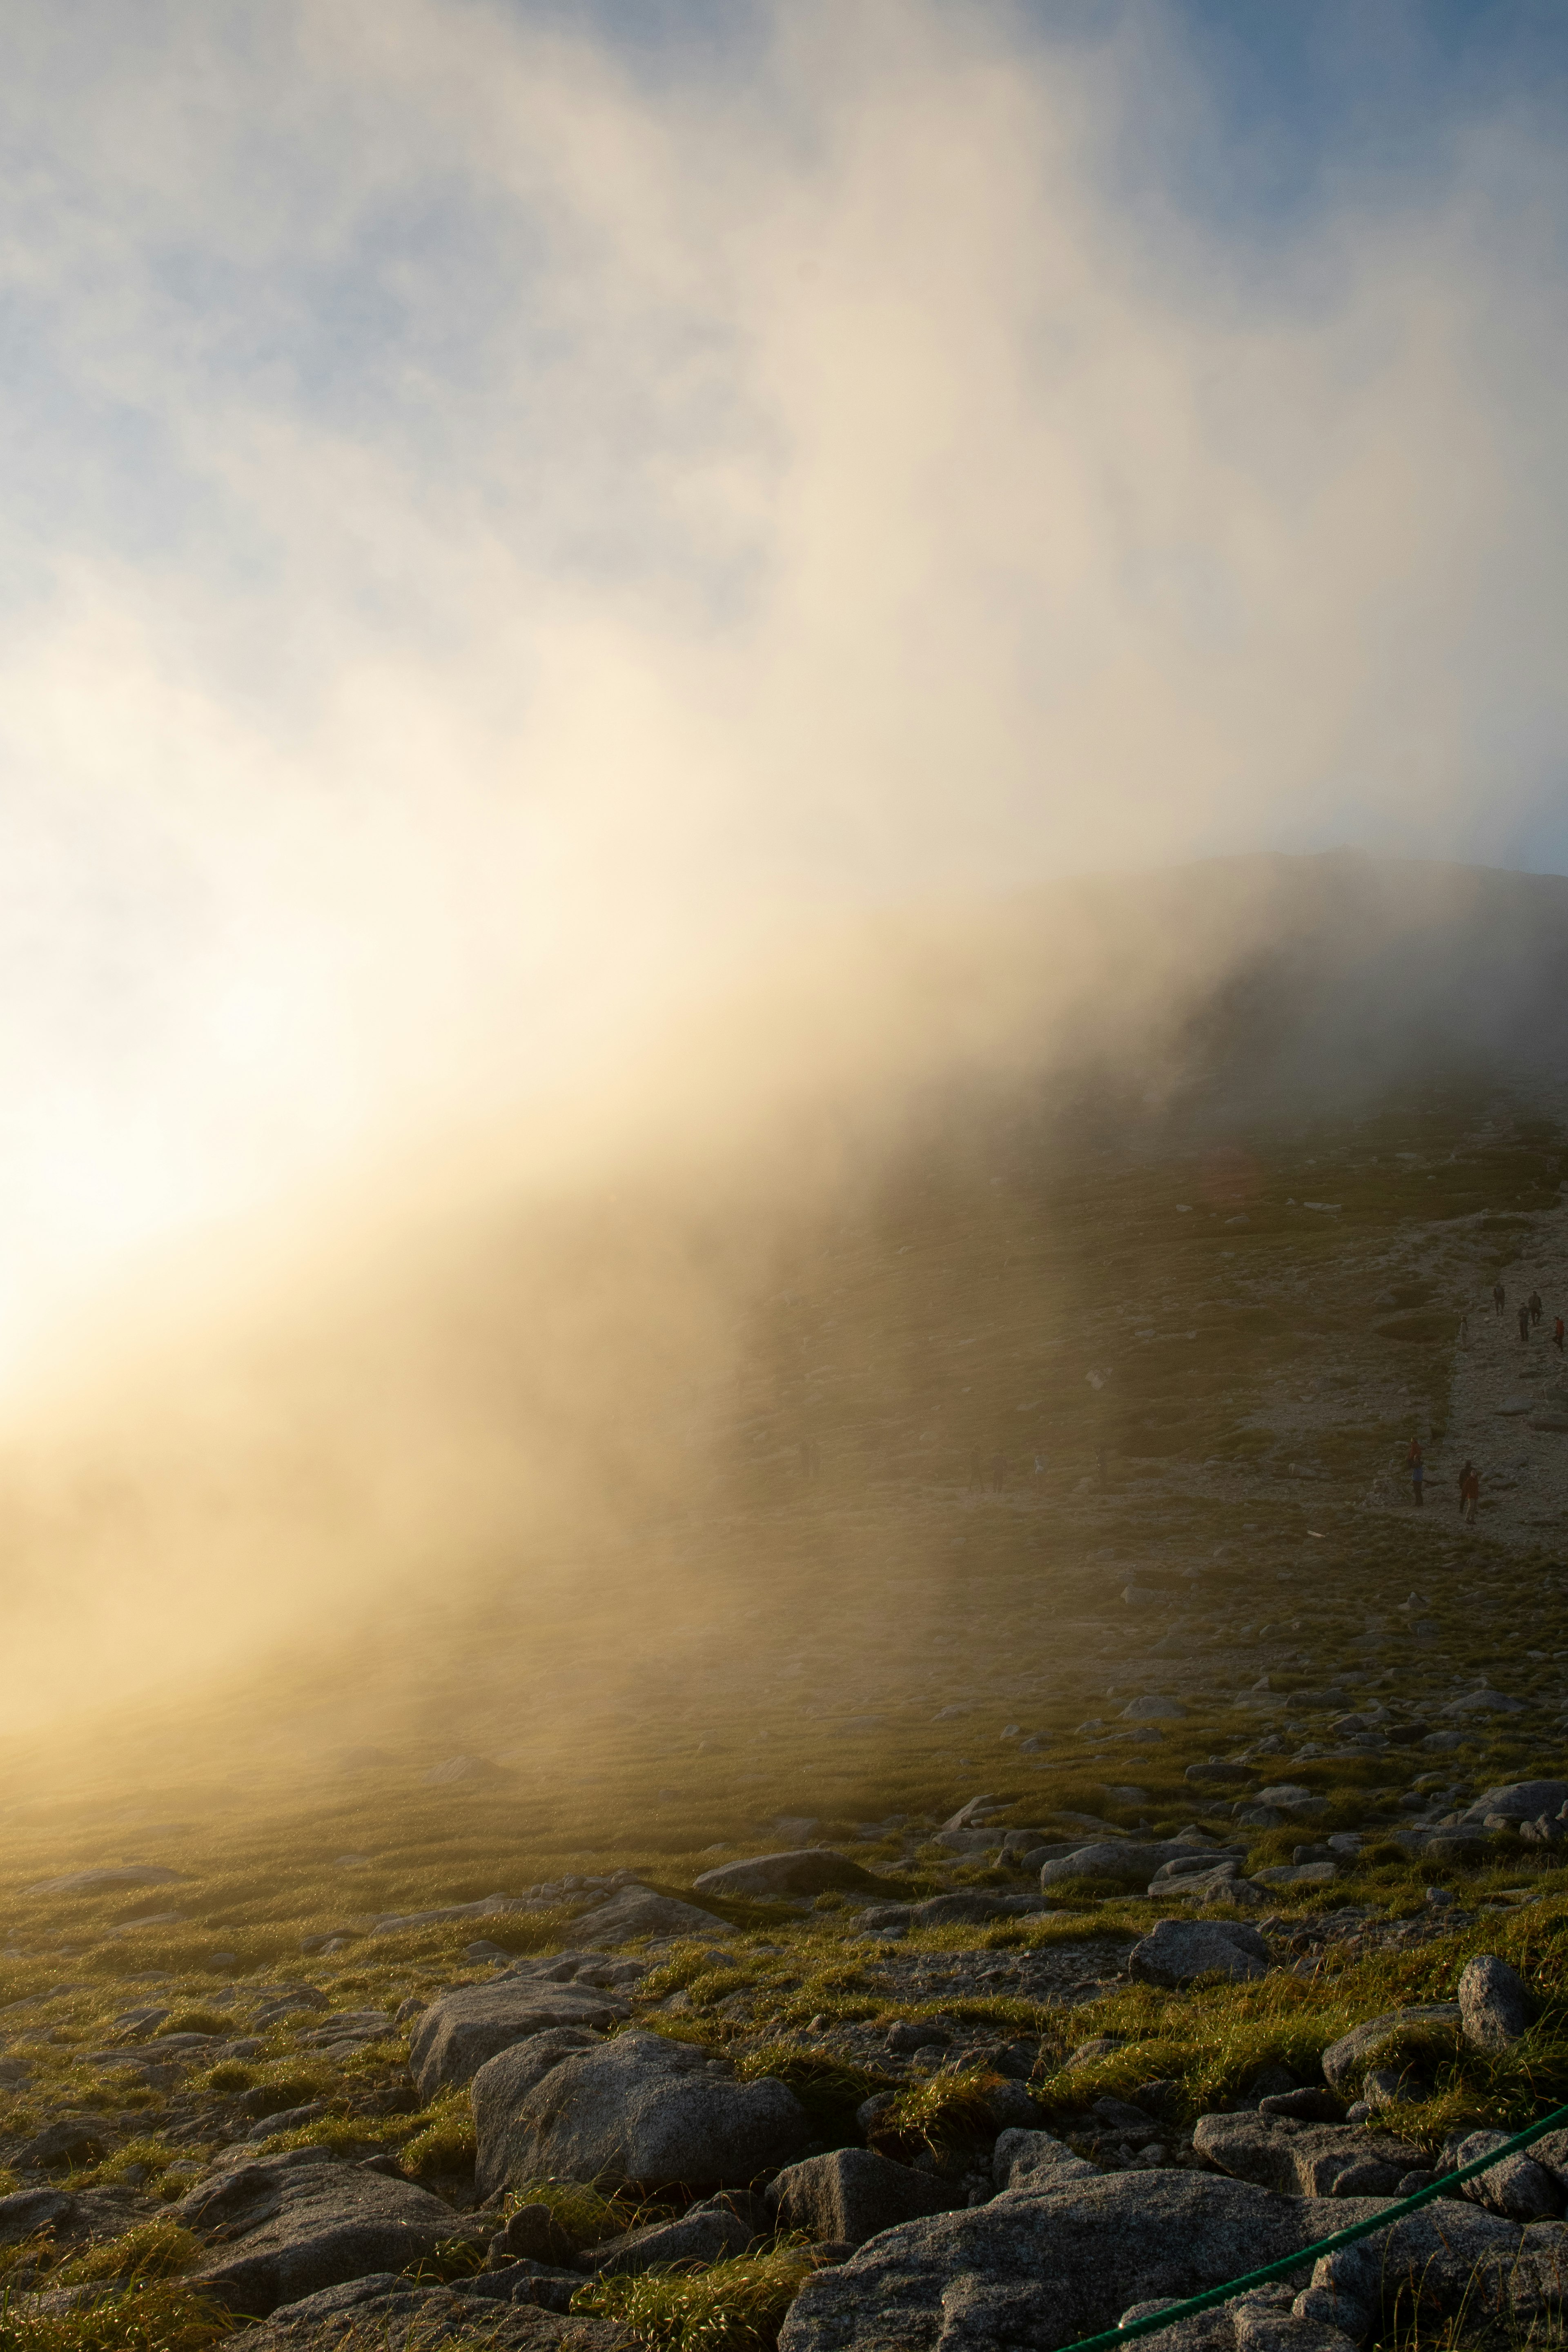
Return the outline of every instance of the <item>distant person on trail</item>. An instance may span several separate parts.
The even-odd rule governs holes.
[[[971,1452],[968,1480],[966,1491],[972,1491],[984,1486],[984,1472],[981,1450],[976,1446]]]
[[[1500,1282],[1494,1284],[1492,1294],[1495,1314],[1501,1317],[1506,1302],[1506,1292],[1503,1285]]]
[[[1530,1336],[1531,1320],[1528,1304],[1520,1306],[1517,1316],[1520,1341],[1528,1343]]]
[[[1467,1524],[1475,1525],[1479,1492],[1479,1474],[1471,1466],[1461,1484],[1461,1516]]]
[[[1470,1337],[1468,1312],[1462,1314],[1458,1333],[1459,1346],[1468,1349]]]
[[[1565,1330],[1563,1317],[1559,1316],[1555,1318],[1552,1338],[1560,1351],[1563,1351]]]
[[[1464,1515],[1468,1483],[1474,1474],[1473,1464],[1468,1456],[1463,1467],[1458,1475],[1458,1483],[1460,1516]]]
[[[1413,1486],[1415,1507],[1424,1507],[1424,1482],[1425,1473],[1424,1455],[1418,1439],[1413,1436],[1407,1461]]]
[[[1044,1465],[1040,1453],[1037,1447],[1033,1455],[1033,1472],[1036,1476],[1043,1475]],[[1560,1322],[1558,1330],[1562,1331],[1562,1326]]]
[[[1543,1310],[1542,1303],[1538,1292],[1532,1289],[1528,1301],[1528,1307],[1531,1322],[1535,1325],[1542,1320]]]
[[[996,1493],[1004,1492],[1009,1465],[1007,1457],[999,1449],[993,1457],[990,1465],[991,1490]]]

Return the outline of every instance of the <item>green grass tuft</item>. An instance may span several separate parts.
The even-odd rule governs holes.
[[[622,2324],[658,2352],[772,2352],[784,2314],[816,2265],[813,2250],[802,2244],[783,2244],[766,2252],[722,2260],[693,2273],[662,2269],[592,2282],[573,2295],[572,2311],[600,2315]]]

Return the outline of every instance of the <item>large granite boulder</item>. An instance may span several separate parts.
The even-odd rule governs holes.
[[[1390,2196],[1405,2174],[1423,2168],[1422,2151],[1399,2140],[1344,2126],[1304,2124],[1288,2116],[1245,2114],[1210,2114],[1197,2119],[1193,2142],[1199,2152],[1230,2176],[1288,2194],[1310,2196]]]
[[[949,2210],[964,2200],[963,2189],[864,2148],[843,2148],[809,2158],[781,2171],[766,2190],[779,2230],[800,2231],[816,2240],[859,2245],[876,2234],[916,2217]]]
[[[1163,1865],[1173,1862],[1197,1874],[1242,1858],[1242,1850],[1173,1840],[1151,1843],[1120,1839],[1089,1843],[1043,1864],[1038,1878],[1042,1889],[1073,1878],[1109,1879],[1145,1889]]]
[[[1510,1965],[1492,1954],[1473,1957],[1461,1974],[1457,1994],[1465,2038],[1479,2049],[1506,2050],[1526,2032],[1534,2016],[1534,2004],[1523,1981]]]
[[[1378,2217],[1382,2200],[1288,2197],[1237,2180],[1188,2172],[1146,2171],[1014,2187],[978,2209],[907,2223],[873,2240],[844,2263],[810,2278],[783,2324],[778,2352],[1057,2352],[1080,2336],[1114,2326],[1131,2307],[1181,2299],[1296,2252],[1352,2223]],[[1447,2200],[1367,2239],[1364,2261],[1341,2288],[1344,2317],[1336,2322],[1299,2294],[1291,2315],[1343,2328],[1352,2309],[1390,2311],[1402,2293],[1442,2315],[1463,2310],[1531,2318],[1562,2295],[1568,2224],[1543,2222],[1528,2231]],[[1356,2303],[1361,2280],[1370,2281],[1370,2302]],[[1332,2291],[1314,2274],[1312,2290]],[[1248,2352],[1266,2352],[1260,2336]]]
[[[645,2186],[742,2187],[799,2157],[810,2135],[805,2112],[784,2084],[770,2077],[741,2083],[728,2063],[701,2047],[636,2032],[562,2056],[535,2082],[494,2062],[476,2077],[473,2096],[478,2143],[476,2175],[481,2195],[519,2179],[539,2178],[631,2182]]]
[[[839,1889],[877,1889],[882,1883],[861,1865],[826,1848],[810,1848],[738,1861],[708,1870],[694,1881],[694,1893],[717,1896],[806,1896]]]
[[[577,2314],[568,2317],[521,2297],[496,2297],[465,2291],[469,2282],[443,2286],[382,2272],[308,2295],[278,2309],[270,2319],[245,2335],[247,2352],[429,2352],[434,2346],[472,2347],[482,2352],[636,2352],[635,2340],[616,2324]]]
[[[1153,2171],[1066,2179],[1041,2189],[1026,2182],[976,2209],[905,2224],[871,2241],[846,2263],[810,2278],[784,2320],[778,2352],[1057,2352],[1079,2336],[1114,2326],[1130,2304],[1181,2298],[1310,2244],[1350,2218],[1344,2203],[1279,2197],[1247,2184],[1201,2174]]]
[[[209,2176],[171,2210],[174,2219],[210,2242],[206,2258],[190,2273],[191,2281],[233,2313],[263,2318],[278,2306],[374,2272],[399,2271],[433,2253],[437,2244],[456,2233],[453,2211],[441,2200],[411,2183],[332,2159],[327,2151],[311,2148],[237,2163]]]
[[[1333,2091],[1351,2095],[1358,2089],[1363,2074],[1405,2033],[1417,2028],[1456,2028],[1462,2022],[1459,2004],[1456,2001],[1411,2006],[1380,2015],[1355,2027],[1324,2050],[1321,2062],[1325,2078]]]
[[[1481,1792],[1461,1813],[1461,1826],[1482,1828],[1489,1817],[1500,1816],[1511,1821],[1537,1820],[1544,1813],[1555,1816],[1568,1801],[1568,1781],[1553,1779],[1537,1779],[1496,1786]]]
[[[488,1983],[460,1987],[433,2001],[419,2019],[411,2036],[409,2063],[422,2097],[427,2101],[441,2089],[469,2082],[485,2063],[510,2046],[552,2029],[568,2028],[598,2032],[631,2015],[628,2004],[608,1990],[570,1983],[553,1984],[508,1977]]]
[[[584,1946],[610,1947],[649,1937],[721,1937],[735,1933],[733,1927],[712,1912],[639,1885],[623,1889],[608,1901],[575,1919],[571,1932]]]
[[[1179,1989],[1205,1977],[1218,1977],[1237,1982],[1266,1975],[1272,1959],[1268,1946],[1256,1928],[1245,1922],[1169,1919],[1161,1920],[1129,1953],[1127,1964],[1131,1976],[1167,1989]]]
[[[600,2244],[584,2259],[595,2273],[615,2275],[643,2272],[654,2268],[699,2268],[725,2258],[742,2255],[755,2245],[761,2233],[747,2218],[721,2197],[691,2207],[678,2218],[631,2231]]]

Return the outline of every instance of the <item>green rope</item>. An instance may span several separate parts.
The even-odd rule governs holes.
[[[1305,2248],[1193,2296],[1065,2347],[1063,2352],[1104,2352],[1104,2347],[1121,2346],[1139,2336],[1157,2331],[1254,2288],[1295,2273],[1326,2254],[1377,2232],[1534,2142],[1554,2127],[1568,2126],[1568,2106],[1562,2106],[1489,2152],[1378,2212]]]

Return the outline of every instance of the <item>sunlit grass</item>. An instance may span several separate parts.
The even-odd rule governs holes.
[[[810,2247],[784,2243],[773,2251],[721,2260],[696,2273],[661,2269],[594,2281],[574,2294],[572,2310],[617,2321],[657,2352],[770,2352],[785,2312],[817,2263]]]

